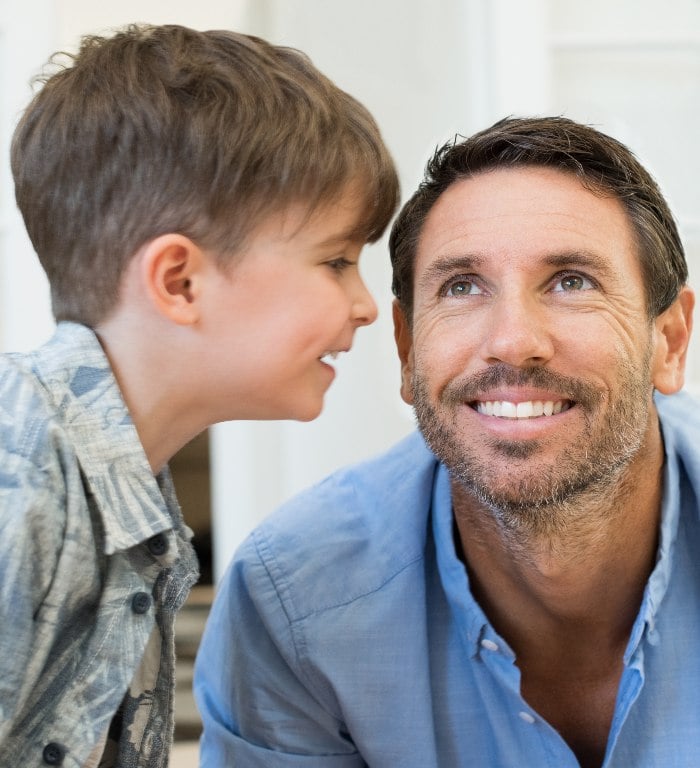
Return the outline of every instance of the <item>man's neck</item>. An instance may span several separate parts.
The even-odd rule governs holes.
[[[577,507],[559,510],[565,523],[549,535],[535,534],[526,527],[505,529],[493,511],[484,507],[468,490],[453,482],[452,493],[459,547],[469,574],[472,591],[494,627],[514,651],[521,674],[521,692],[526,701],[556,728],[575,752],[582,765],[601,765],[613,713],[624,653],[656,556],[661,505],[663,450],[657,426],[641,453],[612,487],[598,489],[576,500]],[[525,518],[532,520],[532,510]]]

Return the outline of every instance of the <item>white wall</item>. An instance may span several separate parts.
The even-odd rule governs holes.
[[[55,45],[55,20],[52,0],[34,0],[30,14],[25,4],[4,0],[0,0],[0,68],[3,75],[0,97],[0,148],[2,152],[0,167],[0,350],[27,350],[47,338],[53,326],[49,305],[48,284],[33,251],[15,204],[9,162],[9,148],[12,129],[21,110],[31,96],[30,81]],[[36,25],[36,18],[42,19],[44,23]]]
[[[366,104],[375,115],[396,159],[405,195],[413,191],[431,150],[456,133],[467,134],[507,114],[564,114],[596,125],[627,142],[657,175],[677,214],[687,243],[693,283],[700,272],[700,192],[695,182],[700,172],[700,161],[693,144],[700,111],[700,4],[697,0],[616,0],[432,0],[198,0],[129,0],[103,4],[88,0],[34,0],[33,5],[12,3],[14,16],[0,18],[3,71],[13,73],[11,88],[3,92],[2,136],[6,143],[15,106],[28,99],[27,78],[55,48],[75,48],[80,35],[136,21],[181,23],[198,28],[231,27],[304,49],[321,69]],[[219,571],[247,530],[287,496],[342,464],[381,450],[412,429],[412,416],[398,398],[399,373],[390,327],[390,271],[385,241],[366,250],[362,269],[381,309],[378,324],[359,332],[353,353],[338,364],[340,376],[330,391],[324,413],[315,423],[230,423],[213,429],[213,492],[217,565]],[[50,326],[44,283],[8,202],[9,181],[3,165],[1,234],[0,339],[3,348],[25,348],[41,340]],[[690,361],[692,387],[700,383],[700,357],[696,338]]]

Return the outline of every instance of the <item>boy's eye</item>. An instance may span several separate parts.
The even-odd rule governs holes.
[[[574,273],[572,274],[568,274],[558,277],[554,285],[554,292],[574,292],[593,289],[594,285],[591,280],[579,274]]]
[[[324,263],[332,269],[337,272],[341,272],[352,265],[354,263],[343,257],[339,257]]]
[[[445,290],[445,295],[452,297],[459,297],[469,295],[478,295],[482,292],[478,285],[468,278],[459,278],[453,280],[446,285]]]

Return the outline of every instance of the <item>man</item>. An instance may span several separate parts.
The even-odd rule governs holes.
[[[204,720],[203,765],[420,767],[495,766],[617,767],[690,766],[697,762],[700,619],[700,467],[698,406],[681,390],[694,301],[676,225],[655,183],[630,152],[614,139],[564,118],[508,119],[462,142],[445,145],[429,163],[425,181],[400,213],[392,231],[396,338],[402,369],[402,397],[414,405],[420,430],[380,458],[343,471],[295,499],[261,526],[241,549],[221,586],[199,658],[197,687]]]

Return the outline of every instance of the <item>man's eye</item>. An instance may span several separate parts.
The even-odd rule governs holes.
[[[480,294],[481,290],[475,283],[470,280],[462,278],[460,279],[454,280],[447,285],[445,291],[445,295],[453,297],[457,297]]]
[[[594,286],[593,282],[589,279],[579,274],[567,274],[557,279],[557,280],[554,286],[554,291],[559,292],[573,292],[592,289]]]

